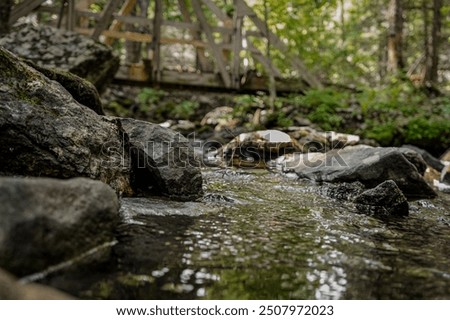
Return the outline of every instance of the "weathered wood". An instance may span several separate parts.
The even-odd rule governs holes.
[[[121,75],[122,80],[128,77],[131,81],[175,84],[178,78],[180,85],[211,86],[217,88],[225,88],[243,90],[258,88],[258,90],[267,90],[267,78],[257,77],[253,80],[247,77],[245,84],[241,84],[242,72],[242,62],[241,57],[244,52],[251,54],[254,61],[263,67],[267,76],[276,78],[277,88],[282,74],[265,54],[257,48],[252,41],[261,38],[285,54],[304,81],[297,80],[296,88],[302,87],[306,83],[313,87],[321,87],[319,80],[311,75],[298,57],[288,55],[289,51],[287,45],[271,32],[265,24],[247,4],[244,0],[233,0],[234,9],[233,18],[229,16],[211,0],[191,0],[193,12],[197,18],[193,23],[191,8],[188,1],[177,0],[184,21],[170,21],[162,19],[162,6],[163,0],[155,0],[155,16],[152,20],[145,16],[135,16],[129,15],[130,11],[137,6],[137,0],[110,0],[101,14],[89,12],[85,4],[80,7],[78,2],[77,9],[71,14],[78,18],[83,17],[85,22],[97,21],[94,29],[87,29],[86,23],[83,28],[74,28],[78,32],[98,39],[102,34],[105,38],[104,43],[112,44],[115,38],[134,42],[150,44],[150,60],[146,68],[135,64],[126,68],[127,72]],[[196,73],[180,72],[164,70],[160,60],[160,45],[174,45],[175,44],[193,46],[197,54],[197,70],[203,71],[200,76]],[[191,33],[187,40],[182,37],[178,38],[162,37],[160,30],[165,27],[176,28]],[[148,33],[142,33],[122,30],[123,24],[144,26]],[[217,17],[215,25],[210,25],[206,18],[205,11],[210,11]],[[58,14],[58,8],[43,5],[37,10]],[[257,28],[254,30],[244,30],[246,19],[250,19]],[[210,72],[211,60],[215,61],[215,72]],[[43,0],[25,0],[27,4],[31,3],[44,2]],[[244,33],[246,37],[247,47],[243,47]],[[207,42],[202,41],[202,32],[206,36]],[[211,55],[208,59],[205,50],[210,51]],[[64,0],[73,3],[77,0]],[[87,3],[93,0],[80,0]]]
[[[282,78],[282,75],[278,68],[276,68],[264,54],[258,49],[254,46],[251,40],[246,37],[247,42],[247,46],[253,58],[263,65],[264,68],[270,76],[269,72],[270,73],[272,73],[274,77],[278,78]]]
[[[236,4],[239,9],[243,11],[243,13],[249,17],[264,36],[269,38],[271,43],[277,48],[281,51],[287,54],[288,52],[288,48],[274,33],[270,32],[266,32],[265,28],[265,24],[247,4],[242,0],[237,0]],[[315,76],[310,73],[302,61],[296,56],[292,56],[292,63],[301,74],[301,76],[311,87],[316,88],[320,88],[324,86],[321,83]]]
[[[151,43],[153,39],[153,35],[134,32],[126,31],[114,31],[106,30],[102,32],[102,36],[109,37],[116,39],[122,39],[130,41],[140,42],[147,43]],[[205,48],[209,46],[208,44],[202,41],[198,40],[194,40],[173,38],[167,38],[165,37],[160,39],[160,44],[165,45],[177,44],[186,45],[191,45],[195,47],[201,48]],[[81,34],[90,36],[92,32],[92,29],[82,28],[76,28],[75,31]],[[231,46],[223,46],[222,50],[229,50]]]
[[[119,12],[118,15],[121,16],[125,16],[129,15],[135,6],[136,4],[136,0],[126,0]],[[111,31],[119,31],[123,24],[123,22],[117,19],[114,19],[109,29]],[[105,44],[110,45],[114,42],[114,39],[110,37],[106,37],[104,41]]]
[[[223,61],[223,57],[220,49],[215,42],[211,29],[210,25],[209,25],[203,12],[201,7],[200,0],[193,0],[192,3],[194,11],[196,14],[202,28],[206,35],[209,44],[218,67],[220,74],[226,88],[231,87],[231,80],[229,75],[226,69],[225,62]]]
[[[9,20],[9,24],[11,25],[15,22],[21,17],[28,15],[30,13],[47,0],[26,0],[14,7],[13,8],[11,12]]]
[[[112,20],[112,16],[117,7],[119,6],[122,0],[110,0],[107,4],[102,13],[102,15],[95,28],[93,33],[92,34],[91,38],[95,40],[99,40],[98,39],[102,33],[107,27],[111,21]]]
[[[152,59],[152,77],[153,81],[159,82],[160,78],[161,63],[160,56],[160,50],[161,28],[163,10],[162,5],[162,0],[155,0],[155,14],[153,28],[153,37],[151,46],[153,54]]]
[[[161,86],[177,86],[194,87],[200,89],[224,89],[222,80],[214,73],[206,73],[180,72],[172,70],[162,70],[160,80],[158,84]],[[116,83],[122,83],[143,85],[147,85],[151,81],[147,68],[142,64],[132,64],[130,65],[122,65],[116,75],[115,80]],[[276,79],[276,84],[279,92],[303,92],[306,88],[305,84],[301,81],[293,79],[288,80],[284,79]],[[253,76],[241,88],[241,90],[248,91],[267,91],[268,77]]]
[[[149,19],[144,17],[134,16],[121,16],[117,13],[113,13],[113,19],[124,23],[135,24],[139,24],[139,25],[152,28],[153,26],[153,19]],[[172,27],[183,30],[186,29],[199,32],[201,31],[201,27],[198,23],[177,21],[163,20],[161,25],[165,27]],[[98,13],[94,13],[89,11],[81,10],[77,10],[75,14],[79,17],[91,18],[95,21],[99,21],[101,19],[101,15]],[[212,26],[211,28],[212,32],[223,34],[232,35],[233,31],[231,27],[217,26]],[[55,14],[59,14],[59,9],[54,7],[46,6],[42,6],[36,11],[41,12],[46,12]],[[252,31],[249,31],[248,34],[252,34]],[[257,34],[261,35],[260,33]]]

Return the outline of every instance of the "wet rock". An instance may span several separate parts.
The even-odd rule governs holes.
[[[57,81],[59,83],[69,92],[76,101],[85,106],[89,108],[95,112],[100,115],[104,115],[101,101],[97,90],[93,84],[88,81],[69,72],[67,72],[57,69],[51,69],[40,66],[30,61],[23,61],[44,75],[51,80]]]
[[[450,185],[450,164],[448,164],[442,169],[440,177],[440,182],[444,183],[448,185]]]
[[[196,217],[208,213],[215,212],[218,210],[199,202],[181,202],[155,198],[122,198],[120,202],[120,216],[123,222],[133,224],[141,224],[135,220],[143,216],[177,216]]]
[[[412,149],[401,147],[403,148],[399,148],[399,150],[405,157],[410,163],[414,165],[419,173],[420,173],[423,177],[427,169],[427,164],[424,160],[422,156],[417,152]]]
[[[393,180],[408,198],[431,198],[436,196],[435,192],[426,182],[415,166],[396,148],[376,148],[357,146],[355,147],[350,147],[340,150],[332,150],[326,153],[300,154],[296,154],[278,164],[282,171],[287,172],[295,172],[300,178],[304,178],[320,182],[350,182],[359,181],[363,183],[366,187],[371,188],[387,180]]]
[[[30,283],[32,284],[24,284],[20,283],[17,279],[7,272],[1,269],[0,270],[0,300],[60,300],[73,299],[75,298],[65,293],[53,288],[38,284]]]
[[[12,178],[2,177],[0,181],[0,203],[2,203],[0,233],[0,266],[17,275],[21,276],[40,271],[48,267],[79,255],[90,249],[113,239],[113,233],[117,222],[119,205],[117,197],[113,189],[101,182],[83,178],[63,180],[44,178]]]
[[[429,166],[438,171],[440,171],[443,169],[444,165],[441,161],[433,156],[428,152],[427,151],[417,147],[410,145],[405,145],[401,147],[402,152],[404,149],[404,155],[408,154],[409,153],[405,151],[409,149],[413,151],[420,155],[426,163]],[[413,161],[410,162],[414,163]]]
[[[112,80],[119,66],[119,58],[114,56],[110,48],[85,36],[72,32],[47,26],[35,26],[31,24],[26,24],[0,39],[0,45],[17,55],[25,59],[30,60],[40,66],[52,69],[56,68],[73,73],[91,82],[97,89],[100,92],[104,89],[105,85]]]
[[[358,210],[362,213],[390,216],[407,216],[409,213],[409,206],[406,198],[393,180],[387,180],[374,188],[366,191],[355,197],[354,201]]]
[[[182,200],[191,200],[199,198],[202,194],[202,177],[200,169],[200,164],[195,157],[193,149],[187,139],[180,134],[174,131],[152,123],[131,119],[118,119],[123,129],[127,134],[129,138],[131,156],[135,158],[135,178],[133,184],[144,194],[152,193],[152,190],[146,190],[149,184],[147,180],[154,180],[158,193],[174,198]]]
[[[335,131],[323,132],[317,131],[316,129],[309,127],[289,127],[287,133],[294,139],[296,139],[301,147],[303,152],[325,152],[331,149],[338,149],[359,144],[360,142],[360,137],[356,135],[340,133],[334,132]]]
[[[351,201],[365,190],[365,186],[359,182],[353,182],[351,183],[328,184],[319,188],[319,193],[325,196],[338,200],[347,201]]]
[[[291,138],[288,134],[277,130],[266,130],[262,131],[241,134],[235,138],[220,150],[227,165],[240,167],[259,168],[265,168],[270,160],[275,159],[287,153],[299,152],[301,149],[297,142]]]
[[[128,157],[123,155],[123,133],[117,124],[98,115],[93,111],[81,105],[58,83],[50,80],[18,59],[8,51],[0,47],[0,110],[0,175],[42,176],[60,178],[66,178],[83,176],[103,181],[111,186],[118,192],[128,195],[133,193],[130,183],[130,175],[131,167],[128,162]]]
[[[441,162],[442,161],[450,162],[450,149],[448,149],[440,158]]]

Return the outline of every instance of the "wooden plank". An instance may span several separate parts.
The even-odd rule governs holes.
[[[207,71],[209,68],[209,64],[205,55],[205,51],[204,48],[198,48],[197,46],[196,51],[196,62],[197,66],[196,67],[202,71]],[[192,24],[192,22],[190,14],[186,4],[186,0],[178,0],[178,5],[181,13],[185,22]],[[201,40],[201,35],[200,28],[197,24],[198,28],[197,30],[190,29],[190,31],[191,35],[194,40]]]
[[[162,0],[155,0],[155,14],[153,26],[153,37],[151,46],[153,54],[152,59],[152,79],[157,82],[159,82],[160,78],[161,61],[160,60],[160,47],[161,29],[162,17],[163,13]]]
[[[231,87],[231,80],[229,75],[226,69],[225,63],[221,54],[221,50],[220,49],[215,42],[211,29],[210,25],[209,25],[203,12],[201,7],[200,0],[193,0],[192,3],[194,11],[207,38],[214,57],[219,69],[220,74],[224,84],[227,88]]]
[[[167,85],[174,85],[182,87],[192,87],[210,89],[224,89],[222,81],[215,73],[204,73],[180,72],[172,70],[162,70],[160,82],[158,84],[162,86]],[[151,80],[149,76],[148,69],[142,64],[133,64],[129,65],[122,65],[117,72],[114,81],[121,83],[148,85]],[[277,79],[276,82],[277,90],[280,92],[302,92],[306,89],[305,84],[297,79]],[[268,81],[267,77],[262,77],[256,76],[251,78],[240,88],[245,91],[262,91],[267,90],[267,85]]]
[[[130,41],[140,42],[147,43],[151,43],[153,38],[151,34],[144,34],[135,32],[125,31],[114,31],[106,30],[102,32],[102,35],[116,39],[124,39]],[[177,44],[186,45],[191,45],[195,47],[204,48],[208,47],[208,44],[202,41],[198,40],[170,38],[165,37],[160,39],[160,44],[165,45]],[[93,29],[81,28],[76,28],[75,31],[81,34],[86,35],[91,35]],[[228,48],[224,48],[225,51]]]
[[[125,16],[129,15],[132,11],[136,4],[136,0],[126,0],[119,12],[118,15],[121,16]],[[117,19],[114,19],[109,29],[111,31],[119,31],[123,24],[123,22]],[[110,45],[114,42],[113,38],[108,37],[106,38],[105,38],[104,42],[106,45]]]
[[[9,22],[10,25],[14,24],[19,18],[27,15],[30,13],[47,0],[26,0],[24,1],[18,5],[13,7],[10,15]]]
[[[266,32],[265,28],[265,24],[256,14],[245,2],[244,0],[236,0],[236,3],[240,10],[252,20],[255,25],[261,32],[264,36],[269,38],[271,43],[280,50],[286,54],[288,53],[288,48],[274,33],[270,32]],[[300,75],[311,87],[316,88],[322,88],[323,86],[320,82],[315,76],[310,73],[302,61],[296,56],[292,56],[292,62],[295,68],[300,71]]]
[[[112,19],[112,16],[117,7],[119,6],[122,0],[110,0],[107,4],[102,13],[102,15],[95,28],[93,33],[92,34],[91,38],[97,41],[99,37],[102,33],[108,26]]]

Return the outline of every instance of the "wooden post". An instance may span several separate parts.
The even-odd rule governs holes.
[[[192,3],[194,11],[200,23],[201,27],[205,33],[208,40],[209,45],[212,51],[213,55],[218,67],[221,77],[226,88],[231,88],[231,80],[229,75],[219,47],[215,42],[210,25],[209,25],[201,7],[200,0],[193,0]]]
[[[151,46],[153,55],[152,58],[152,75],[151,79],[155,82],[159,82],[161,77],[160,68],[161,70],[160,51],[161,27],[163,15],[162,0],[155,0],[155,15],[153,21],[153,29],[152,42]]]
[[[107,4],[103,11],[102,15],[96,26],[92,35],[91,38],[95,40],[98,40],[103,31],[107,28],[112,19],[112,16],[116,8],[120,5],[121,1],[122,0],[110,0]]]
[[[76,18],[75,5],[75,0],[68,0],[67,7],[67,14],[66,29],[70,31],[74,31],[75,27]]]
[[[233,30],[234,34],[233,39],[233,64],[232,75],[233,87],[237,89],[241,88],[240,87],[240,64],[241,60],[240,58],[240,54],[242,47],[242,33],[243,17],[239,8],[236,4],[236,0],[234,0],[233,3],[235,8],[233,18]]]

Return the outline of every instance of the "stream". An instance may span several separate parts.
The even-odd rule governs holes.
[[[82,298],[91,299],[450,299],[450,195],[441,193],[437,199],[410,202],[410,216],[403,218],[382,219],[357,213],[352,203],[338,201],[319,195],[319,186],[309,182],[261,170],[208,169],[203,171],[205,196],[202,202],[181,203],[155,198],[150,199],[130,198],[122,199],[121,224],[118,229],[117,242],[110,249],[110,260],[93,268],[89,261],[82,265],[48,275],[40,281],[53,285]]]

